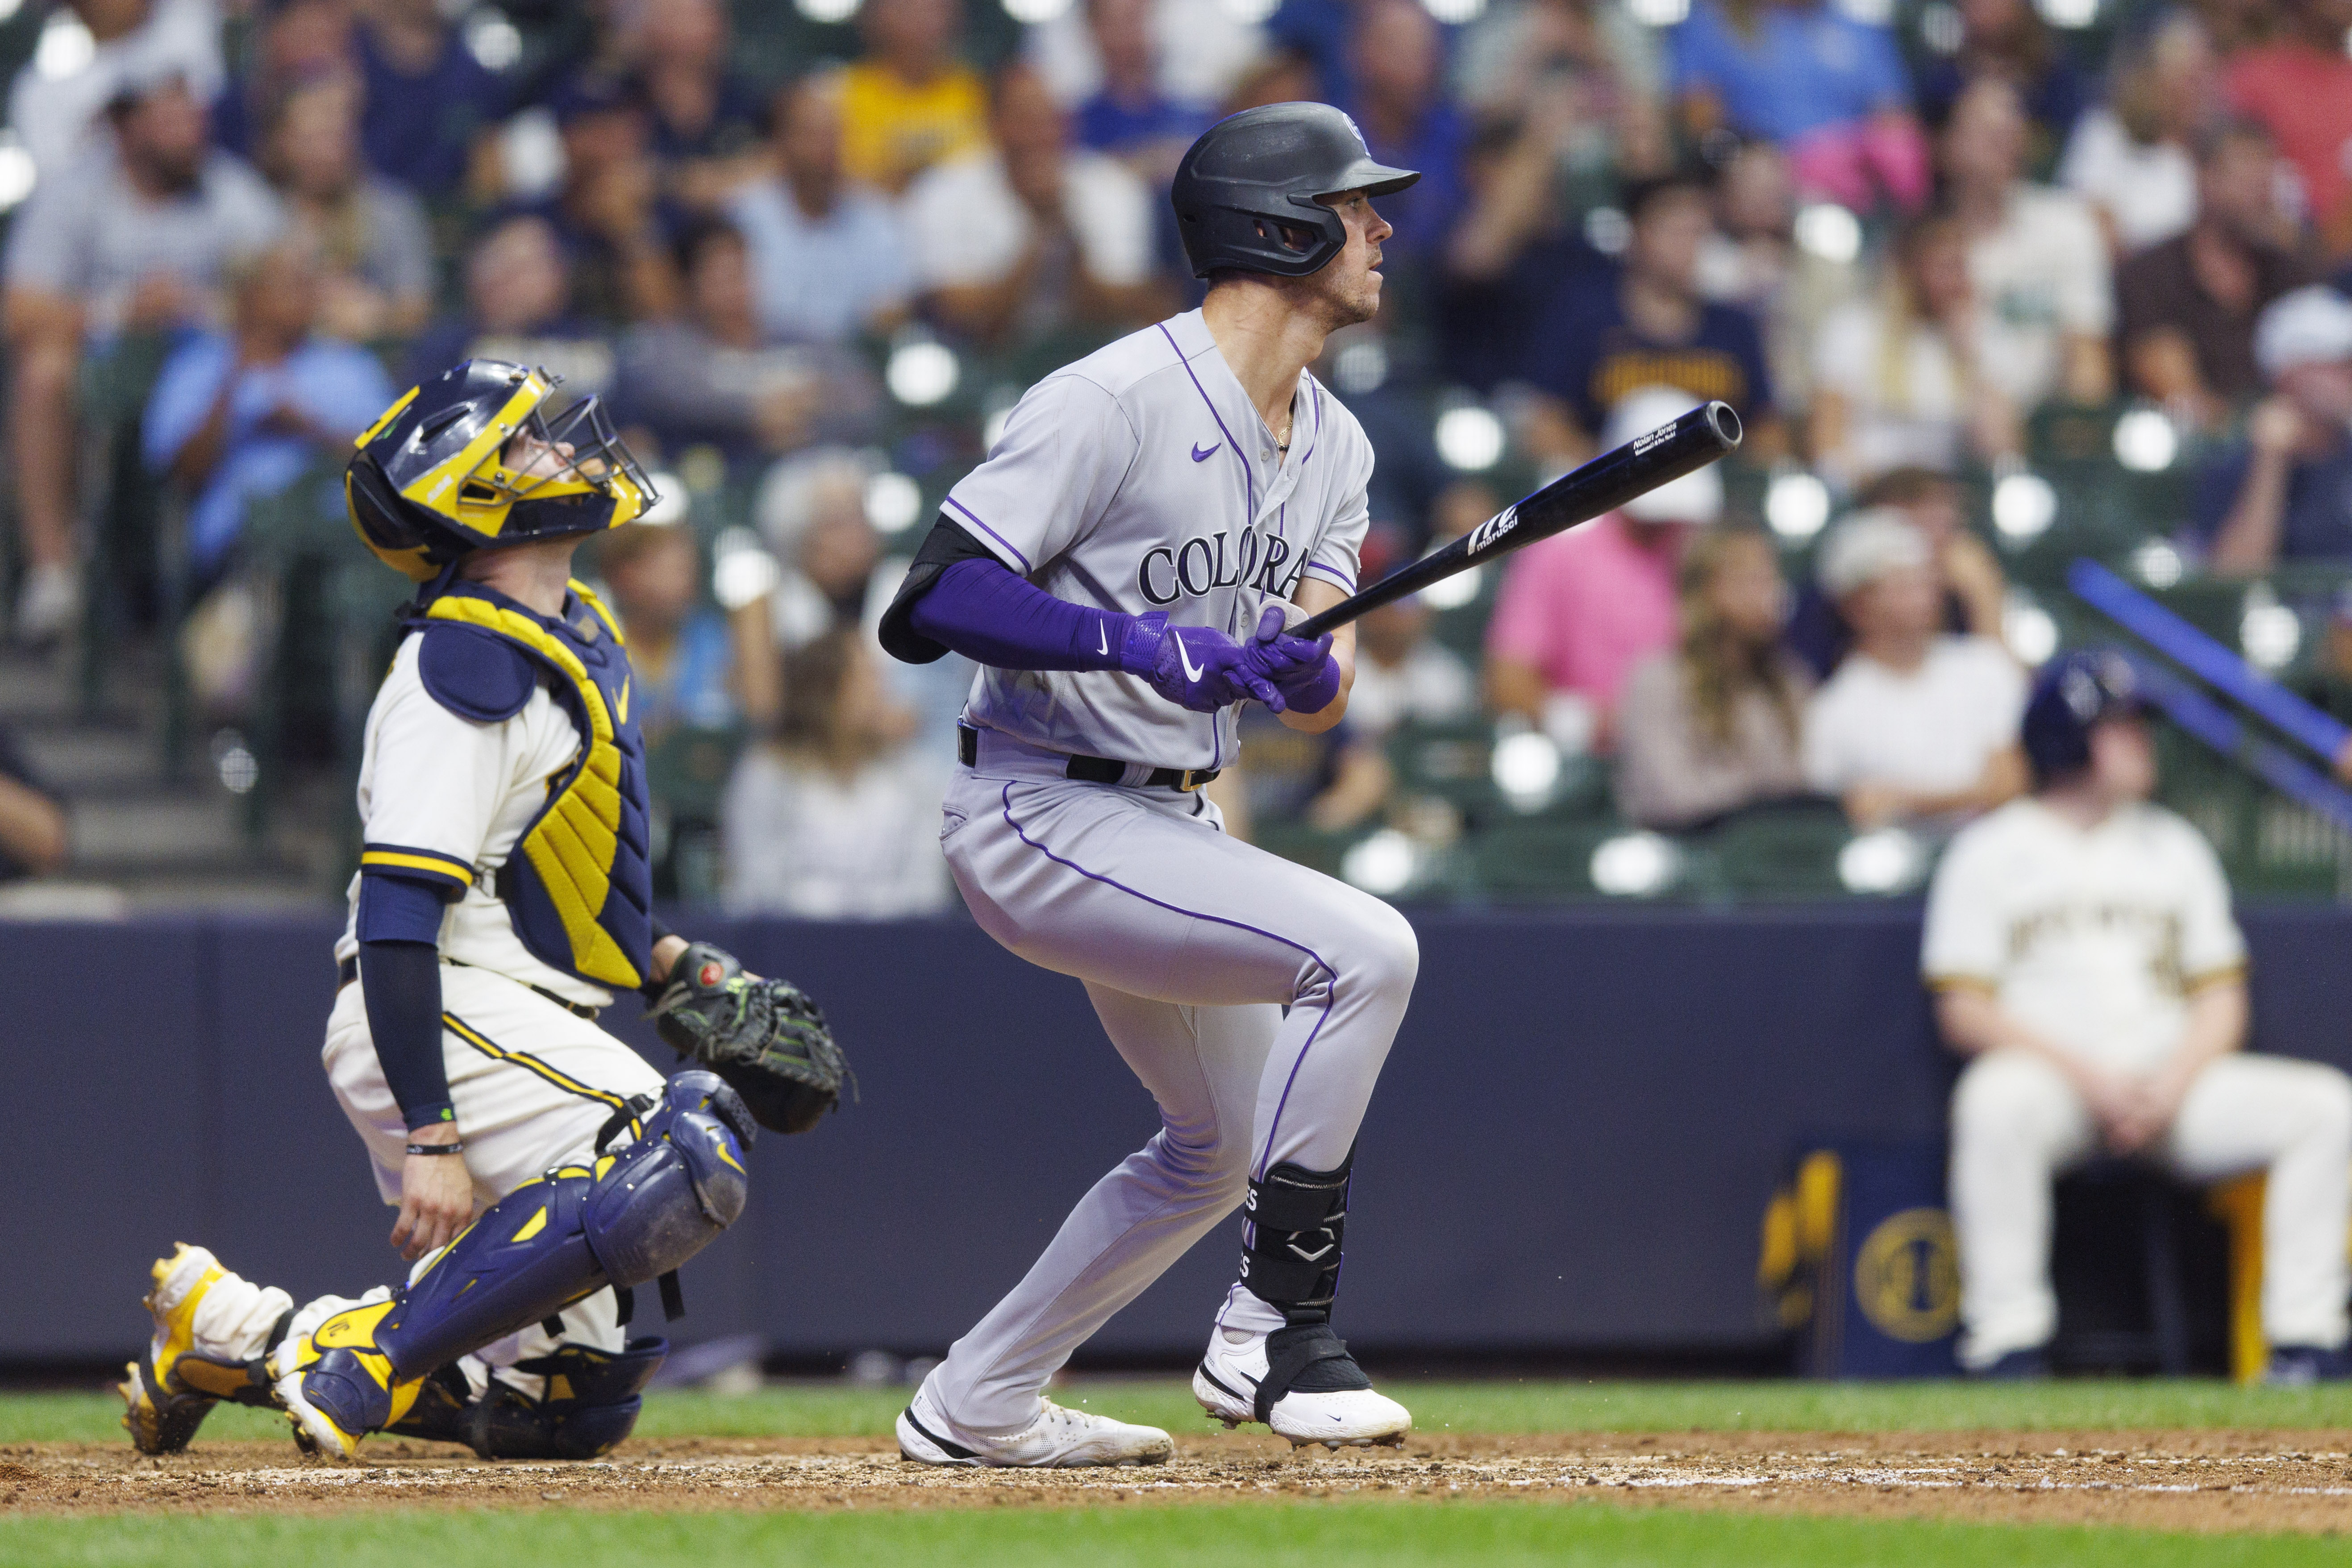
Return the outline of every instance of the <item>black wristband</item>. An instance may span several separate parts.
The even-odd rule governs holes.
[[[410,1143],[406,1145],[406,1152],[410,1155],[432,1156],[463,1154],[466,1145],[461,1142],[446,1144],[428,1144]]]

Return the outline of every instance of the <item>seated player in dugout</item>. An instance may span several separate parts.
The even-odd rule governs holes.
[[[1983,1377],[2042,1376],[2058,1314],[2049,1270],[2053,1175],[2099,1152],[2138,1158],[2195,1182],[2266,1170],[2261,1310],[2272,1382],[2295,1384],[2346,1376],[2347,1193],[2352,1191],[2352,1082],[2330,1066],[2242,1053],[2248,1018],[2244,946],[2212,848],[2189,822],[2149,802],[2157,763],[2130,665],[2117,653],[2067,654],[2038,677],[2021,725],[2034,790],[1962,829],[1948,849],[1929,891],[1923,962],[1945,1040],[1968,1059],[1950,1106],[1950,1205],[1961,1268],[1961,1366]]]
[[[1244,111],[1208,130],[1183,157],[1171,193],[1190,260],[1210,285],[1204,306],[1131,334],[1031,386],[985,463],[955,486],[881,626],[885,649],[913,663],[960,651],[982,665],[964,710],[940,842],[950,870],[982,928],[1023,959],[1083,980],[1107,1035],[1159,1104],[1159,1132],[1085,1194],[1027,1276],[930,1372],[896,1426],[902,1454],[922,1464],[1034,1467],[1160,1462],[1172,1451],[1166,1432],[1055,1405],[1042,1391],[1074,1350],[1238,1206],[1246,1211],[1236,1281],[1217,1298],[1192,1391],[1213,1418],[1265,1424],[1294,1443],[1393,1444],[1411,1427],[1405,1408],[1377,1392],[1332,1327],[1358,1129],[1418,973],[1417,939],[1402,915],[1370,895],[1231,837],[1201,787],[1234,761],[1238,705],[1259,701],[1295,729],[1327,731],[1342,718],[1354,662],[1353,628],[1309,639],[1287,628],[1355,591],[1374,454],[1358,422],[1307,371],[1330,331],[1377,311],[1385,223],[1372,203],[1419,176],[1374,163],[1351,121],[1326,105],[1287,102]]]
[[[836,1101],[844,1068],[819,1011],[791,985],[750,975],[723,951],[669,933],[650,912],[646,773],[622,629],[569,567],[582,539],[629,521],[656,498],[593,396],[551,425],[541,413],[554,378],[519,365],[475,359],[408,392],[360,437],[345,479],[352,521],[368,549],[419,584],[394,660],[369,713],[356,799],[365,835],[321,1057],[334,1094],[364,1145],[382,1196],[400,1210],[390,1240],[415,1266],[398,1286],[297,1304],[184,1243],[152,1267],[152,1346],[121,1384],[133,1443],[150,1455],[183,1448],[219,1399],[284,1410],[303,1448],[347,1459],[373,1431],[470,1444],[482,1457],[588,1458],[626,1436],[667,1342],[630,1331],[634,1287],[657,1280],[667,1316],[681,1310],[675,1270],[740,1214],[755,1125],[803,1131]],[[625,990],[641,992],[687,1068],[666,1079],[594,1020]]]

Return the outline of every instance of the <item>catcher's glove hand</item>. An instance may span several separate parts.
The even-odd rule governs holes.
[[[759,1125],[788,1134],[808,1131],[826,1111],[836,1109],[845,1079],[855,1089],[855,1079],[817,1005],[790,982],[749,976],[732,955],[710,944],[695,942],[680,953],[650,1011],[661,1037],[682,1056],[715,1072],[740,1095]]]

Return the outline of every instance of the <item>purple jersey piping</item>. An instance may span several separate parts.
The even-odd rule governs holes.
[[[1240,464],[1244,485],[1246,512],[1244,521],[1245,526],[1254,521],[1255,514],[1254,477],[1247,458],[1231,435],[1186,357],[1164,321],[1158,325],[1195,387],[1224,437],[1226,445]]]
[[[1241,921],[1190,910],[1141,892],[1109,877],[1090,870],[1052,851],[1039,841],[1031,837],[1013,816],[1009,800],[1013,783],[1007,782],[1002,793],[1003,816],[1024,844],[1080,875],[1173,913],[1251,932],[1307,954],[1328,978],[1329,989],[1318,1020],[1301,1047],[1265,1136],[1264,1150],[1270,1152],[1290,1092],[1305,1059],[1335,1006],[1339,973],[1317,952],[1299,942]],[[1254,1180],[1264,1176],[1263,1154]]]
[[[1025,574],[1034,574],[1034,569],[1024,553],[982,520],[966,506],[950,495],[945,499],[945,504],[952,508],[987,533],[1019,561]]]
[[[1351,595],[1356,589],[1356,583],[1339,568],[1320,562],[1311,560],[1304,570],[1318,570],[1323,572],[1339,583]]]

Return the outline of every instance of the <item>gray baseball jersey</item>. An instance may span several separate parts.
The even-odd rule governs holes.
[[[1055,597],[1127,615],[1165,611],[1171,625],[1212,626],[1239,639],[1266,601],[1291,599],[1302,575],[1310,573],[1352,593],[1369,517],[1367,489],[1374,456],[1359,423],[1309,373],[1300,373],[1289,453],[1284,455],[1195,310],[1131,334],[1039,382],[1019,401],[987,460],[951,489],[944,510],[1009,565]],[[1160,698],[1141,679],[1118,673],[982,669],[967,704],[970,721],[1052,750],[1171,767],[1223,767],[1236,755],[1236,709],[1199,715]]]

